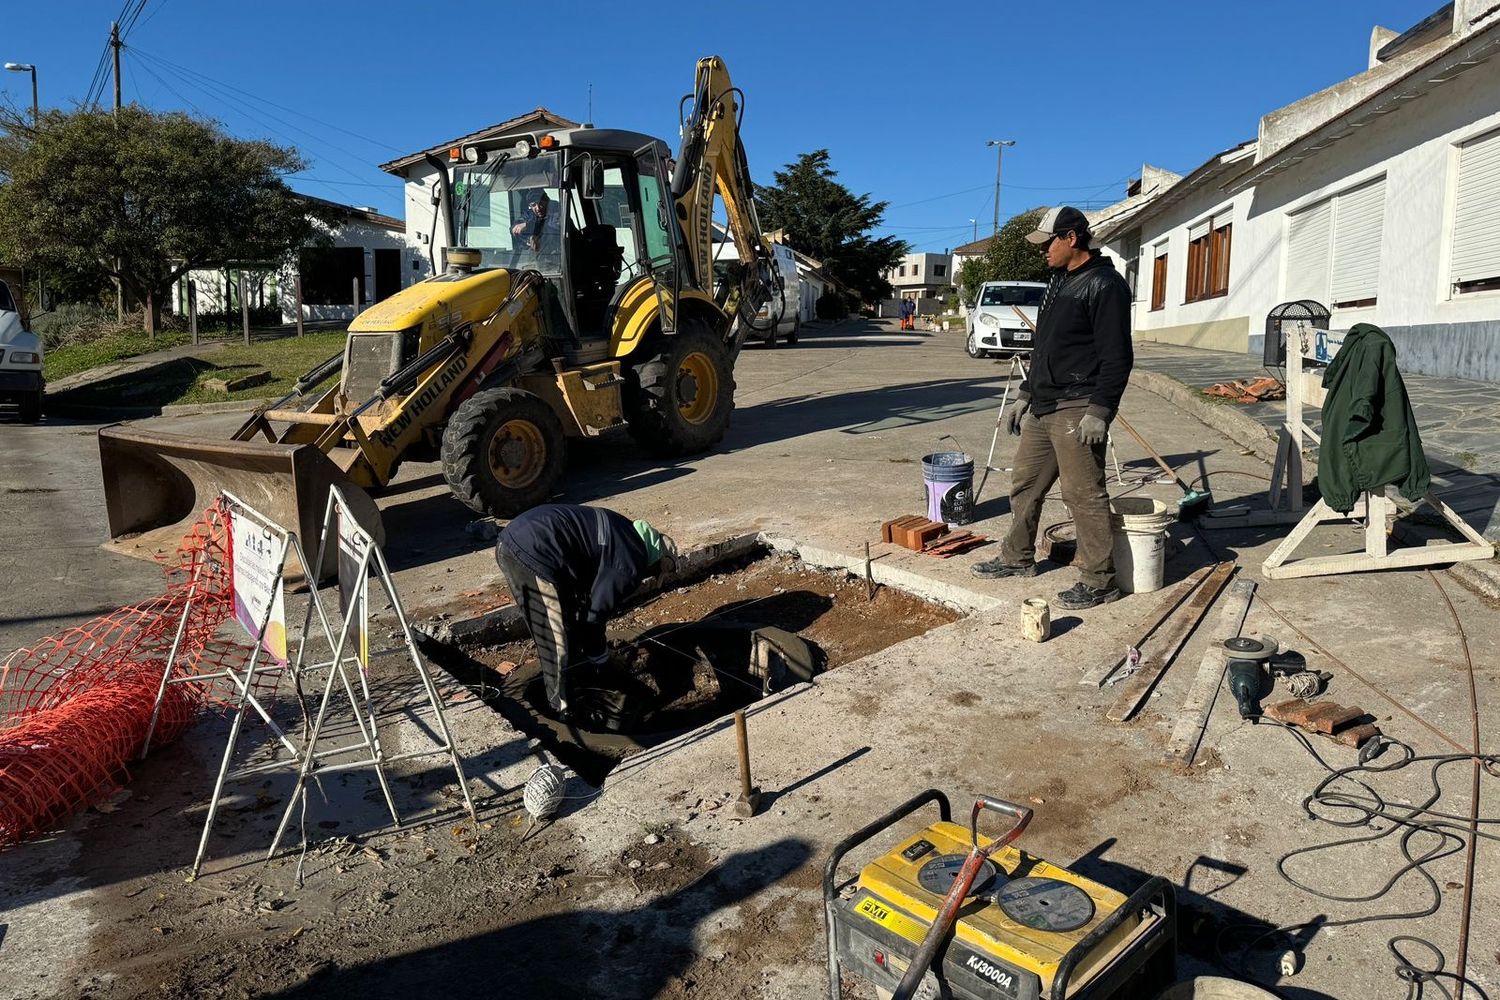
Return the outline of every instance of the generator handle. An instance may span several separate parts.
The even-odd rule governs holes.
[[[838,865],[849,852],[858,846],[930,802],[938,803],[941,820],[951,823],[952,813],[950,802],[944,793],[936,789],[929,789],[920,793],[844,839],[834,846],[823,874],[823,889],[825,909],[825,932],[830,994],[830,1000],[840,1000],[842,988],[834,926],[834,906]]]
[[[1175,893],[1172,884],[1165,878],[1158,876],[1149,879],[1124,902],[1072,947],[1061,960],[1054,976],[1050,1000],[1064,1000],[1068,994],[1069,981],[1078,963],[1128,918],[1146,909],[1158,908],[1164,918],[1167,931],[1175,937],[1176,918]]]
[[[981,851],[986,857],[1015,841],[1028,826],[1033,816],[1033,811],[1029,808],[1004,800],[988,796],[981,795],[976,798],[971,814],[971,844],[975,850],[979,850],[978,843],[977,824],[980,813],[986,809],[1012,817],[1015,821],[1011,829]]]

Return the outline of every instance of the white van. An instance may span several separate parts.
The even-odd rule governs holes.
[[[970,306],[966,352],[969,357],[979,359],[998,352],[1018,353],[1031,351],[1033,336],[1025,321],[1017,313],[1017,308],[1035,325],[1046,287],[1045,283],[1020,281],[989,281],[982,284],[975,302]]]
[[[749,329],[748,338],[761,340],[769,347],[775,347],[779,339],[790,345],[796,345],[799,336],[801,299],[800,281],[793,252],[790,247],[775,242],[771,244],[774,259],[783,282],[782,295],[773,297],[757,314],[755,324]],[[716,270],[726,263],[738,260],[737,249],[725,233],[716,227],[714,234],[714,249]],[[774,314],[778,318],[773,327],[769,318]]]
[[[42,370],[43,350],[40,338],[27,329],[18,303],[5,283],[0,280],[0,403],[9,403],[17,407],[20,419],[28,424],[40,420],[44,384]]]

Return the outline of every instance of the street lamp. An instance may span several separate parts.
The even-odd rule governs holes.
[[[21,72],[29,72],[31,76],[33,98],[32,103],[32,114],[33,128],[37,127],[39,119],[38,110],[38,93],[36,67],[32,64],[8,62],[3,65],[6,70]]]
[[[968,221],[970,221],[973,231],[972,239],[977,242],[977,220],[972,218]]]
[[[994,234],[998,236],[999,228],[1001,170],[1003,154],[1003,148],[1016,145],[1014,140],[992,140],[986,142],[986,147],[993,146],[997,151],[997,167],[994,196]]]

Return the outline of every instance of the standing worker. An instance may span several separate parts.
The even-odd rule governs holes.
[[[1042,245],[1051,273],[1039,312],[1031,368],[1008,415],[1008,432],[1021,437],[1013,463],[1011,502],[1013,522],[997,558],[972,567],[980,577],[1027,577],[1036,574],[1035,547],[1043,499],[1060,477],[1063,500],[1074,518],[1080,581],[1056,597],[1059,608],[1078,611],[1118,599],[1108,492],[1105,485],[1105,458],[1108,427],[1117,410],[1133,365],[1129,287],[1111,261],[1089,245],[1092,237],[1085,215],[1075,207],[1063,206],[1050,209],[1026,240]]]
[[[631,521],[616,512],[602,508],[567,504],[550,504],[532,508],[513,519],[503,531],[496,545],[496,559],[536,645],[547,697],[552,709],[563,722],[569,718],[568,670],[575,666],[606,663],[605,625],[646,578],[672,570],[676,555],[674,543],[644,520]]]

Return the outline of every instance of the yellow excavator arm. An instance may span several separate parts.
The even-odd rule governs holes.
[[[744,94],[733,86],[722,58],[711,56],[698,60],[693,94],[684,97],[681,147],[672,175],[672,193],[689,250],[697,288],[714,288],[712,230],[715,193],[722,201],[740,263],[739,277],[721,303],[729,316],[751,316],[780,290],[781,277],[755,211],[754,188],[740,134],[740,123],[744,108]],[[745,334],[742,328],[735,345]]]

